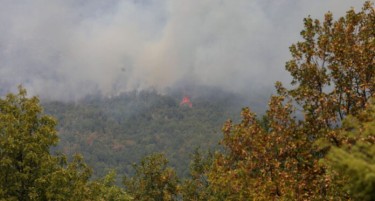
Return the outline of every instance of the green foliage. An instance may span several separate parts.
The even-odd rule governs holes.
[[[43,105],[47,113],[56,117],[59,122],[58,129],[61,140],[56,149],[61,151],[67,155],[71,155],[75,153],[81,153],[87,162],[94,170],[94,177],[103,177],[108,169],[114,168],[120,174],[133,174],[132,163],[140,161],[143,156],[158,152],[164,152],[170,163],[176,170],[178,176],[187,177],[189,169],[189,154],[193,152],[196,147],[204,147],[212,149],[217,146],[221,136],[220,127],[225,120],[240,111],[236,102],[226,97],[228,93],[223,92],[215,97],[200,97],[192,98],[193,108],[178,106],[182,96],[170,94],[161,95],[151,91],[131,92],[111,98],[96,97],[75,103],[48,102]],[[230,97],[235,100],[239,98],[235,96]],[[211,88],[206,90],[210,92]]]
[[[58,138],[55,128],[56,122],[53,118],[42,113],[42,109],[39,105],[39,101],[37,97],[27,98],[25,89],[19,86],[19,94],[8,94],[4,99],[0,99],[0,200],[20,200],[24,201],[33,200],[75,200],[79,201],[84,200],[100,200],[109,196],[113,197],[125,197],[123,192],[111,190],[108,182],[103,184],[99,189],[102,193],[95,193],[98,189],[98,182],[90,183],[91,170],[84,162],[82,157],[76,155],[72,162],[68,163],[65,156],[54,156],[50,154],[50,147],[57,144]],[[96,186],[95,190],[92,186]]]
[[[126,191],[115,184],[116,176],[116,172],[112,170],[103,178],[93,182],[90,185],[90,189],[92,193],[92,197],[97,198],[101,201],[119,201],[134,200],[125,192]]]
[[[210,200],[214,198],[213,193],[210,188],[210,184],[207,179],[207,173],[211,167],[213,156],[209,151],[205,157],[198,148],[196,149],[192,155],[192,160],[190,166],[190,173],[189,178],[184,180],[181,187],[181,195],[184,200],[199,201]]]
[[[20,86],[18,95],[10,94],[0,101],[0,200],[156,200],[314,200],[374,200],[375,174],[375,103],[368,100],[375,95],[375,19],[375,11],[372,3],[366,2],[360,12],[349,10],[344,17],[334,21],[331,13],[327,13],[323,22],[309,18],[304,19],[304,28],[301,33],[303,40],[289,47],[293,58],[285,65],[292,76],[292,89],[285,89],[280,82],[276,83],[277,95],[271,97],[266,115],[260,120],[247,107],[242,110],[242,121],[237,124],[227,120],[222,130],[224,134],[221,144],[223,149],[205,157],[197,150],[194,154],[190,169],[190,177],[181,184],[174,170],[167,166],[168,162],[163,154],[148,155],[138,164],[133,165],[134,176],[124,178],[125,189],[116,186],[116,175],[114,170],[101,179],[91,180],[92,171],[79,155],[75,155],[69,163],[64,155],[50,155],[50,148],[57,145],[56,120],[42,113],[38,98],[27,98],[25,90]],[[48,113],[55,114],[62,123],[58,129],[63,141],[60,146],[63,152],[69,154],[81,152],[103,173],[109,164],[128,173],[132,172],[130,163],[152,152],[164,150],[175,166],[187,165],[187,156],[196,146],[213,147],[218,138],[215,128],[234,111],[225,98],[218,102],[196,98],[193,108],[179,107],[177,99],[172,96],[163,96],[153,92],[134,92],[111,98],[89,98],[77,104],[52,102],[46,104]],[[297,119],[298,114],[304,117]]]
[[[126,187],[128,192],[133,196],[135,200],[156,201],[160,201],[177,200],[177,196],[179,189],[178,183],[178,179],[174,170],[167,166],[168,160],[161,154],[153,154],[144,158],[139,165],[135,164],[134,168],[136,172],[134,176],[129,178],[127,177],[124,178],[124,184]]]
[[[15,95],[11,94],[7,95],[5,99],[0,99],[0,190],[0,197],[5,199],[14,200],[31,200],[40,199],[45,196],[40,193],[44,189],[38,189],[36,184],[41,182],[41,179],[47,176],[56,169],[56,163],[59,159],[50,155],[49,150],[50,146],[55,145],[58,140],[55,129],[56,122],[53,118],[41,114],[42,110],[39,105],[39,100],[35,97],[28,99],[26,96],[26,91],[20,87],[19,94]]]
[[[342,146],[336,147],[332,147],[328,155],[327,163],[333,167],[333,174],[335,173],[348,180],[345,184],[345,189],[354,200],[375,200],[375,195],[374,191],[375,187],[375,158],[374,160],[375,152],[375,102],[371,100],[366,110],[355,117],[353,116],[348,116],[344,121],[342,129],[340,130],[340,134],[342,142]]]
[[[89,190],[86,185],[91,174],[91,170],[84,163],[82,157],[77,155],[71,163],[68,163],[63,159],[54,165],[56,166],[54,169],[50,168],[48,174],[38,179],[35,185],[35,187],[41,188],[42,190],[39,194],[45,194],[45,200],[68,200],[66,199],[74,200],[87,200],[88,198]]]

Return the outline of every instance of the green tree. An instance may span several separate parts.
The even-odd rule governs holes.
[[[128,193],[133,196],[134,200],[155,201],[162,201],[177,200],[177,197],[179,189],[178,183],[178,179],[175,172],[171,167],[167,167],[168,162],[163,154],[153,154],[144,158],[139,165],[135,164],[134,167],[135,171],[135,175],[132,177],[124,177],[124,184],[127,188]]]
[[[41,114],[42,110],[39,104],[39,100],[35,97],[29,99],[26,96],[26,91],[20,87],[18,95],[11,94],[7,95],[5,99],[0,99],[0,183],[0,197],[11,200],[30,200],[40,198],[39,190],[37,184],[38,180],[55,170],[56,164],[59,160],[59,158],[51,156],[49,152],[50,147],[57,144],[58,140],[55,129],[56,122],[53,118]]]
[[[120,201],[133,200],[125,191],[124,189],[119,187],[115,185],[116,176],[116,172],[114,171],[110,171],[105,177],[96,181],[92,182],[89,186],[90,189],[92,193],[91,194],[92,200],[105,201]]]
[[[337,147],[337,146],[332,147],[328,155],[326,161],[332,168],[331,172],[333,176],[340,175],[340,177],[344,177],[347,181],[344,186],[350,196],[355,200],[375,200],[375,158],[374,160],[375,152],[375,103],[373,99],[369,104],[365,111],[356,116],[348,116],[343,123],[343,127],[339,130],[342,143],[342,146]]]
[[[50,154],[50,148],[58,143],[58,137],[55,129],[56,121],[51,117],[43,114],[37,97],[27,98],[26,90],[19,86],[19,94],[8,94],[4,99],[0,99],[0,200],[20,200],[24,201],[33,200],[101,200],[114,191],[108,192],[108,182],[94,181],[89,181],[92,172],[90,168],[84,163],[83,158],[78,155],[74,157],[72,162],[68,162],[64,155],[54,156]],[[123,196],[124,192],[118,192],[117,196]],[[100,189],[103,193],[97,193],[99,185]]]
[[[202,201],[209,200],[213,198],[213,193],[210,188],[210,185],[207,178],[207,174],[210,168],[212,163],[213,156],[209,151],[206,156],[197,148],[192,155],[192,160],[190,166],[190,177],[183,182],[181,188],[181,195],[183,200],[198,201]]]

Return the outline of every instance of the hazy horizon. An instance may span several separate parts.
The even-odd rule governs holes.
[[[31,94],[54,100],[76,100],[93,93],[112,95],[133,90],[154,89],[161,92],[168,88],[184,85],[196,85],[211,86],[242,94],[261,94],[264,90],[267,94],[272,90],[274,82],[278,80],[289,83],[289,75],[284,69],[284,63],[290,59],[288,47],[299,40],[299,33],[303,27],[303,18],[309,16],[321,19],[327,11],[332,11],[336,19],[352,7],[359,11],[364,1],[335,0],[328,1],[286,0],[273,1],[269,0],[256,0],[252,1],[240,0],[233,1],[215,0],[192,1],[188,0],[175,1],[171,0],[112,0],[106,1],[62,0],[50,1],[46,0],[20,1],[3,0],[0,9],[0,77],[1,94],[12,91],[21,83]]]

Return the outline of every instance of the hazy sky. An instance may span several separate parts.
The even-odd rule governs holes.
[[[299,33],[303,27],[302,19],[308,15],[321,20],[325,12],[332,11],[336,17],[343,15],[351,6],[359,11],[364,1],[358,0],[174,0],[0,0],[0,92],[4,93],[14,89],[17,85],[22,84],[30,93],[39,95],[43,98],[62,99],[77,99],[91,93],[99,92],[106,95],[112,95],[125,91],[153,88],[161,91],[167,87],[173,87],[176,83],[187,82],[221,87],[228,90],[244,93],[251,93],[258,90],[270,89],[276,80],[289,82],[288,74],[284,69],[284,64],[290,57],[288,47],[299,40]]]

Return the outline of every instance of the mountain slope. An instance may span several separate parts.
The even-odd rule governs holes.
[[[215,148],[221,137],[221,127],[228,118],[237,118],[241,109],[238,102],[245,102],[237,95],[230,93],[211,89],[203,93],[195,93],[191,99],[193,105],[192,109],[187,105],[179,105],[182,98],[182,93],[172,93],[165,95],[161,95],[153,91],[132,92],[109,98],[97,96],[88,97],[81,101],[74,103],[52,102],[44,102],[45,112],[56,117],[58,121],[59,136],[61,140],[56,149],[70,155],[81,152],[88,164],[93,167],[96,175],[101,177],[108,169],[115,168],[120,174],[132,172],[131,164],[138,161],[144,156],[156,152],[161,152],[165,153],[171,165],[175,167],[180,176],[186,175],[189,167],[189,158],[194,149],[201,147],[205,149]]]

